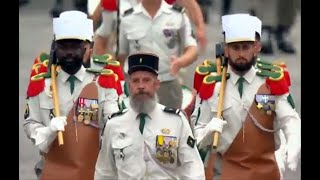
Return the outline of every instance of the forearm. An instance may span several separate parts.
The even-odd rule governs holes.
[[[198,52],[197,47],[195,46],[190,46],[186,48],[185,49],[183,55],[182,54],[179,58],[181,59],[180,64],[181,68],[189,66],[191,64],[197,60]]]
[[[189,17],[194,25],[196,26],[197,30],[199,29],[203,29],[205,28],[204,19],[199,5],[196,0],[177,0],[177,3],[185,8]]]
[[[93,46],[94,54],[97,55],[102,55],[107,53],[107,48],[108,38],[100,36],[101,35],[97,35],[94,41],[94,48]]]

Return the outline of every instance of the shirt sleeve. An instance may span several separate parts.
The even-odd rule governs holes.
[[[110,88],[106,89],[105,90],[105,101],[103,105],[104,110],[103,108],[104,117],[108,117],[112,114],[119,111],[118,95],[116,89]]]
[[[183,179],[196,179],[198,180],[205,179],[204,168],[204,166],[197,148],[196,143],[189,124],[188,121],[184,115],[180,112],[180,114],[182,121],[182,125],[179,144],[178,155],[179,162],[181,163],[180,172],[182,180]]]
[[[33,142],[36,147],[38,147],[41,152],[48,152],[48,149],[54,140],[57,134],[50,131],[49,127],[45,126],[45,124],[41,118],[40,115],[40,107],[39,98],[40,97],[37,96],[33,97],[29,97],[27,101],[25,113],[24,117],[25,119],[23,123],[23,127],[26,134],[29,139]]]
[[[197,46],[197,42],[195,36],[195,35],[191,26],[190,20],[189,19],[185,13],[183,13],[182,18],[183,18],[182,22],[181,31],[180,37],[183,43],[184,47],[185,48],[191,46]]]
[[[125,26],[125,22],[122,22],[125,20],[122,20],[121,24],[120,22],[119,39],[119,54],[123,55],[124,54],[129,54],[129,42],[127,38],[126,39],[125,29],[123,28],[127,28]]]
[[[104,130],[103,135],[101,142],[101,147],[98,156],[95,168],[94,180],[101,180],[114,179],[118,179],[117,174],[117,172],[114,158],[111,143],[111,132],[110,123],[107,123]]]
[[[198,145],[200,149],[205,147],[211,145],[213,140],[212,138],[212,134],[210,133],[208,133],[207,125],[212,119],[215,115],[216,114],[212,112],[210,108],[210,104],[208,100],[202,100],[202,101],[195,110],[192,116],[193,122],[195,123],[194,127],[194,133],[197,140]],[[200,100],[200,97],[196,97],[199,98]]]

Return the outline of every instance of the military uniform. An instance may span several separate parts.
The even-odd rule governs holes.
[[[154,53],[160,56],[159,67],[159,78],[161,82],[160,90],[158,92],[160,103],[167,106],[172,107],[180,108],[182,103],[182,92],[180,84],[177,77],[171,75],[169,71],[170,69],[170,57],[174,55],[179,57],[184,48],[192,46],[197,46],[196,40],[192,32],[190,22],[186,14],[162,1],[156,16],[152,19],[145,12],[145,10],[141,3],[137,5],[132,9],[128,10],[125,14],[121,22],[120,29],[120,43],[119,54],[130,54],[141,51]],[[127,60],[125,63],[125,71],[127,67]]]
[[[204,179],[204,168],[190,127],[188,121],[179,109],[171,109],[155,102],[155,105],[153,109],[143,114],[136,111],[133,107],[129,106],[126,110],[112,115],[104,129],[101,148],[96,165],[95,175],[94,180],[109,179],[200,179]],[[129,68],[128,75],[138,71],[147,71],[157,75],[158,73],[158,57],[148,54],[134,54],[129,57]]]
[[[287,159],[287,163],[292,163],[292,156],[297,164],[301,146],[299,142],[301,135],[300,130],[301,124],[299,115],[296,111],[289,91],[290,79],[286,71],[285,71],[278,66],[268,65],[258,62],[257,68],[253,67],[241,77],[236,74],[229,67],[227,73],[227,78],[222,109],[222,117],[227,123],[221,127],[222,134],[219,133],[219,139],[217,149],[212,149],[213,136],[210,130],[214,125],[217,116],[221,77],[214,75],[209,72],[205,75],[197,97],[195,110],[191,116],[192,127],[200,149],[209,153],[205,155],[206,179],[219,179],[223,180],[232,179],[238,179],[242,180],[253,179],[280,179],[279,165],[275,156],[275,151],[280,147],[279,131],[281,128],[286,137],[288,148],[287,152],[291,157]],[[225,25],[226,43],[242,41],[254,41],[255,37],[255,27],[250,25],[250,20],[244,18],[241,20],[231,20]],[[248,25],[245,27],[240,23],[245,21]],[[241,86],[243,91],[239,90]]]
[[[43,180],[48,179],[93,179],[94,167],[99,150],[100,130],[106,121],[108,116],[115,112],[119,111],[115,77],[113,71],[105,69],[99,77],[89,72],[82,66],[78,72],[72,76],[61,69],[57,71],[56,82],[58,105],[60,114],[56,115],[53,99],[52,79],[48,70],[48,60],[41,58],[36,58],[31,75],[27,93],[27,104],[25,114],[25,119],[23,126],[26,134],[41,152],[44,160],[43,169],[39,178]],[[78,11],[68,11],[61,14],[60,18],[54,19],[54,30],[55,36],[58,40],[73,37],[80,40],[86,40],[88,36],[88,31],[92,30],[92,23],[87,23],[86,15]],[[63,138],[64,144],[60,147],[58,143],[57,133],[51,129],[52,119],[66,117],[66,123],[63,133]],[[73,77],[74,86],[71,86],[71,77]]]

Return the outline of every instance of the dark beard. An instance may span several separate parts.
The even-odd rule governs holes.
[[[250,70],[250,69],[256,62],[256,57],[254,57],[251,59],[252,60],[246,63],[240,63],[234,62],[229,59],[228,64],[229,62],[229,64],[232,68],[234,70],[240,72],[245,72],[249,70]]]
[[[78,72],[82,65],[82,58],[78,57],[65,57],[61,59],[59,59],[58,63],[61,67],[62,70],[71,75],[73,75]],[[69,59],[72,58],[72,60]]]

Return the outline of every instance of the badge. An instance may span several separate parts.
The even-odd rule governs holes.
[[[53,110],[54,109],[50,109],[49,118],[50,120],[55,117]]]
[[[136,50],[140,51],[141,49],[141,45],[140,45],[138,40],[135,40],[135,42],[134,46]]]
[[[267,113],[265,114],[271,115],[273,110],[274,112],[275,110],[275,97],[274,95],[262,94],[256,94],[255,97],[255,101],[257,105],[257,108],[261,110],[263,110]]]
[[[158,135],[156,139],[156,159],[165,164],[170,163],[174,163],[176,158],[177,142],[177,137],[173,136],[170,136]]]
[[[170,134],[170,129],[165,128],[160,131],[164,134]]]
[[[194,148],[195,144],[195,139],[193,139],[190,135],[187,140],[187,144],[192,148]]]
[[[167,38],[173,36],[173,31],[168,29],[164,29],[163,32],[164,36]]]
[[[24,115],[24,119],[27,119],[29,116],[29,106],[27,102]]]
[[[79,97],[78,100],[76,111],[76,115],[77,119],[78,122],[82,122],[87,125],[91,125],[95,127],[98,125],[92,123],[92,121],[97,121],[98,119],[98,110],[99,108],[97,99],[88,99]]]

